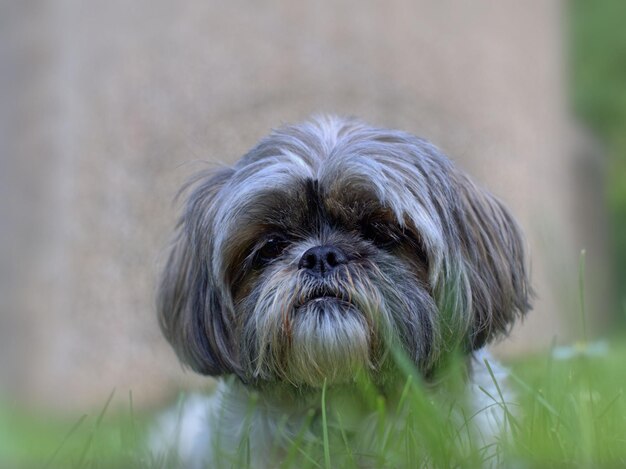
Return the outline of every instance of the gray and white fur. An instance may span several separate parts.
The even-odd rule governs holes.
[[[198,173],[184,190],[186,201],[158,290],[158,313],[162,330],[183,363],[201,374],[227,377],[207,404],[207,419],[194,447],[183,457],[217,464],[216,443],[225,451],[249,430],[252,467],[273,467],[267,448],[282,415],[287,415],[287,426],[299,427],[309,402],[317,400],[324,381],[332,389],[349,389],[358,373],[364,373],[381,388],[393,387],[398,373],[389,352],[395,346],[407,355],[427,381],[450,352],[461,351],[470,357],[491,341],[507,334],[513,323],[530,309],[530,292],[521,233],[516,223],[497,198],[477,186],[433,145],[408,133],[372,127],[352,118],[319,117],[307,122],[281,128],[264,138],[232,167]],[[242,425],[250,392],[260,396],[253,424]]]

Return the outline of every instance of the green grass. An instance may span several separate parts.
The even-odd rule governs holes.
[[[517,381],[522,388],[520,401],[525,417],[520,437],[511,448],[512,454],[527,462],[532,467],[624,467],[626,463],[626,407],[623,394],[626,381],[624,370],[626,348],[622,342],[611,344],[607,353],[599,356],[588,356],[584,354],[584,346],[580,346],[581,355],[566,361],[559,361],[541,356],[518,362],[514,368]]]
[[[613,341],[605,352],[594,354],[581,345],[575,348],[577,355],[565,360],[553,358],[548,352],[509,363],[512,375],[511,382],[517,393],[517,402],[512,406],[509,436],[488,451],[473,443],[469,430],[473,416],[465,414],[455,419],[449,416],[459,410],[457,403],[447,395],[425,390],[414,375],[408,378],[400,399],[405,417],[400,421],[388,418],[388,403],[369,388],[362,391],[371,404],[373,419],[374,443],[366,448],[351,447],[350,435],[353,429],[345,424],[346,415],[335,415],[342,406],[333,406],[332,393],[323,393],[322,431],[318,442],[298,437],[285,457],[283,467],[305,468],[356,467],[358,462],[366,461],[373,467],[477,467],[487,458],[497,453],[500,467],[626,467],[626,405],[624,394],[626,383],[626,341]],[[170,467],[169,463],[152,459],[142,446],[154,415],[135,415],[130,404],[125,411],[109,411],[108,402],[91,415],[51,419],[9,406],[5,403],[0,409],[0,467],[101,468]],[[237,467],[248,467],[251,462],[244,443]],[[451,372],[452,380],[460,379]]]

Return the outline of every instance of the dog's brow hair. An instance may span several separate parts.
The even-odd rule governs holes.
[[[320,193],[320,187],[318,179],[306,179],[304,185],[305,197],[310,219],[319,224],[322,219],[327,219],[327,215],[325,213],[325,209],[321,194]]]

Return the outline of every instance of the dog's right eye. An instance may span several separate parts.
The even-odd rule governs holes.
[[[263,265],[268,263],[278,257],[283,252],[287,245],[287,241],[283,238],[278,236],[274,236],[267,239],[263,245],[258,249],[255,255],[255,265]]]

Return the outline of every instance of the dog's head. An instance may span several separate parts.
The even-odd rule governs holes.
[[[160,284],[158,306],[161,327],[183,362],[202,374],[216,375],[234,373],[249,383],[280,382],[312,386],[349,381],[359,369],[370,370],[374,378],[385,362],[390,347],[400,347],[424,373],[429,373],[446,351],[457,349],[470,351],[507,332],[515,319],[529,310],[529,290],[522,239],[515,221],[494,197],[477,187],[431,144],[406,133],[370,127],[358,121],[322,117],[311,122],[282,128],[264,139],[231,168],[197,174],[187,190],[187,200]]]

